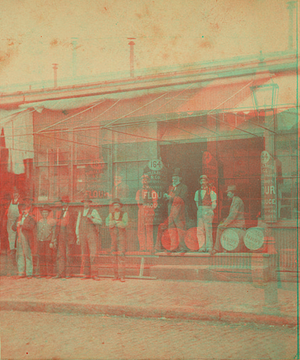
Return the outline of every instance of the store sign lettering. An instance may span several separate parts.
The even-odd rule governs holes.
[[[106,198],[108,197],[108,193],[104,191],[98,190],[91,191],[93,190],[87,190],[86,192],[86,196],[91,197],[89,198],[97,199]]]
[[[148,166],[144,169],[144,173],[149,176],[149,187],[154,190],[153,194],[157,193],[154,195],[148,194],[145,196],[157,196],[157,206],[155,209],[155,213],[154,224],[160,224],[163,220],[163,216],[164,204],[163,195],[165,191],[166,185],[166,171],[162,162],[160,159],[154,159],[148,162]]]
[[[262,173],[261,193],[263,201],[262,202],[262,207],[264,219],[267,222],[277,222],[277,199],[276,176],[276,164],[274,159],[267,151],[263,151],[261,155],[261,175]]]

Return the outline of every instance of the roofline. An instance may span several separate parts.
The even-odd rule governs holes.
[[[130,78],[68,86],[53,88],[34,90],[22,91],[10,93],[0,94],[0,108],[7,109],[13,109],[23,104],[27,104],[49,100],[59,100],[73,98],[114,94],[134,91],[156,89],[154,88],[168,87],[215,80],[225,78],[235,78],[243,76],[258,74],[262,75],[265,74],[296,71],[297,63],[297,58],[295,53],[288,53],[277,57],[270,57],[269,59],[258,57],[251,60],[251,61],[229,64],[205,67],[182,71],[168,72]]]

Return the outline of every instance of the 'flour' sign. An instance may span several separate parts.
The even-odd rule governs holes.
[[[164,215],[163,213],[164,205],[163,194],[166,190],[166,170],[161,160],[159,159],[156,159],[149,161],[148,166],[144,169],[144,173],[149,176],[149,180],[148,180],[150,188],[151,188],[156,192],[157,196],[157,208],[155,209],[155,213],[154,224],[160,224],[163,220]]]
[[[272,156],[266,151],[261,152],[261,189],[262,205],[262,209],[263,219],[267,222],[277,222],[277,199],[276,176],[276,162]]]

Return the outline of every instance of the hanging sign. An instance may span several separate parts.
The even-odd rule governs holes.
[[[277,198],[276,175],[276,162],[272,156],[266,151],[261,152],[261,187],[262,209],[262,214],[264,221],[272,223],[277,221]]]
[[[164,215],[164,208],[165,202],[163,198],[163,194],[165,193],[167,185],[166,180],[167,182],[167,172],[161,160],[159,159],[154,159],[149,161],[148,166],[144,170],[144,174],[147,174],[149,176],[148,183],[149,187],[154,190],[157,195],[157,208],[155,209],[155,213],[154,224],[159,224],[163,221]]]

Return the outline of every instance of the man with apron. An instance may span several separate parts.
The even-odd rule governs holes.
[[[9,270],[10,268],[12,273],[16,272],[15,271],[16,263],[16,239],[17,233],[12,228],[16,221],[19,217],[20,214],[19,209],[19,201],[20,197],[19,193],[17,189],[15,189],[13,194],[13,198],[8,208],[7,215],[7,227],[8,239],[9,245],[8,252]]]
[[[214,210],[217,205],[217,196],[215,192],[209,187],[209,183],[207,175],[202,175],[199,180],[201,188],[200,190],[196,191],[194,200],[195,200],[198,209],[197,212],[197,236],[200,248],[198,252],[210,252],[213,248],[212,227],[212,223],[214,215]],[[202,243],[204,239],[204,244]]]

